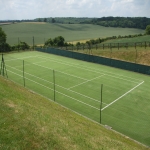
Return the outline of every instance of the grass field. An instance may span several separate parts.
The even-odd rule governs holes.
[[[150,119],[149,115],[150,113],[150,104],[149,106],[150,95],[149,91],[150,85],[149,83],[150,77],[145,75],[100,65],[86,62],[53,55],[37,52],[24,52],[20,53],[16,53],[8,54],[4,55],[5,62],[7,73],[9,79],[14,81],[37,93],[46,97],[51,100],[55,101],[60,104],[80,114],[97,122],[100,122],[100,110],[101,90],[101,86],[103,83],[103,96],[102,111],[101,118],[102,124],[111,126],[115,130],[124,134],[146,145],[150,146],[150,127],[149,129]]]
[[[0,76],[0,139],[0,150],[13,149],[18,150],[22,149],[27,150],[31,150],[36,149],[41,150],[45,149],[52,150],[68,150],[72,149],[81,150],[98,150],[102,149],[107,150],[119,150],[123,149],[128,150],[148,150],[150,149],[130,139],[104,127],[75,113],[70,110],[63,107],[59,105],[24,88]]]
[[[125,38],[117,39],[109,40],[105,42],[104,43],[104,44],[109,43],[135,43],[148,41],[149,43],[150,39],[150,35],[146,35],[144,36],[137,37],[131,38]]]
[[[146,31],[139,29],[125,28],[121,28],[103,27],[98,25],[84,24],[60,24],[40,23],[16,23],[18,24],[4,25],[1,26],[4,31],[7,35],[7,41],[10,45],[17,44],[18,44],[18,37],[20,41],[22,41],[26,42],[30,45],[34,44],[33,43],[33,37],[34,35],[36,45],[43,44],[44,42],[45,41],[50,38],[54,38],[61,35],[62,36],[65,38],[66,42],[69,42],[82,40],[86,40],[98,38],[113,36],[124,35],[131,35],[143,33],[142,34]]]

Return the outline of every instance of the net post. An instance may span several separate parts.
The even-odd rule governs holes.
[[[100,108],[100,125],[102,121],[102,97],[103,99],[102,95],[103,89],[103,84],[101,84],[101,95]]]
[[[54,88],[53,86],[54,90],[54,102],[56,97],[55,94],[55,70],[53,70],[53,82]]]

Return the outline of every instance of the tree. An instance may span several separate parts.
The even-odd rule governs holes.
[[[38,22],[41,22],[41,18],[38,18]]]
[[[54,38],[53,42],[54,40],[54,45],[57,46],[64,46],[65,39],[61,36],[59,36],[55,38]]]
[[[52,23],[55,23],[56,22],[54,18],[52,18]]]
[[[6,35],[4,31],[3,31],[1,27],[0,28],[0,44],[5,43],[6,43]]]
[[[45,46],[53,46],[54,45],[54,41],[50,38],[45,42]]]
[[[147,25],[146,30],[146,34],[149,35],[150,35],[150,25]]]
[[[65,39],[61,36],[57,36],[59,37],[55,37],[54,39],[49,38],[51,39],[49,39],[45,42],[45,46],[65,46],[66,44],[65,43]]]
[[[44,22],[47,22],[47,18],[44,18]]]
[[[80,46],[81,44],[82,43],[78,42],[77,41],[76,46]]]
[[[17,49],[21,50],[25,50],[30,48],[30,46],[25,42],[21,42],[21,40],[19,44],[15,44],[15,45],[11,47],[11,50],[19,50]]]

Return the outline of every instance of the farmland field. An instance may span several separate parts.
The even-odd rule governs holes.
[[[150,113],[150,107],[149,103],[150,99],[150,77],[146,75],[136,73],[100,65],[77,60],[63,57],[34,51],[35,52],[24,52],[8,54],[5,54],[4,57],[6,67],[5,74],[11,80],[21,85],[62,105],[84,116],[97,122],[101,122],[103,125],[107,125],[111,127],[115,130],[126,135],[150,147],[150,127],[149,129],[150,119],[149,115]],[[102,97],[103,99],[101,104],[101,87],[103,84]],[[99,107],[102,106],[102,109]]]
[[[130,38],[126,38],[118,39],[110,40],[103,43],[134,43],[143,42],[147,41],[150,42],[150,35],[145,35],[145,36]]]
[[[34,44],[33,43],[33,37],[34,35],[36,45],[41,44],[42,44],[49,38],[54,38],[58,36],[62,36],[65,38],[66,42],[77,41],[82,40],[86,40],[98,38],[102,38],[111,36],[115,36],[122,35],[122,36],[127,35],[133,35],[142,33],[142,35],[145,31],[140,29],[126,28],[119,28],[107,27],[103,27],[98,25],[84,24],[60,24],[40,23],[16,23],[18,24],[5,25],[1,25],[2,29],[4,30],[7,35],[7,41],[10,45],[17,44],[18,44],[18,37],[20,41],[22,41],[26,42],[30,45]]]

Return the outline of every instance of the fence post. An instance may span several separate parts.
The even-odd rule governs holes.
[[[103,88],[103,84],[101,84],[101,95],[100,108],[100,123],[101,125],[102,117],[102,96]]]
[[[25,88],[25,81],[24,68],[24,59],[23,62],[23,76],[24,86]]]
[[[55,70],[53,70],[53,79],[54,91],[54,102],[55,100]]]
[[[18,53],[19,51],[19,42],[20,44],[19,36],[18,38]]]
[[[34,35],[33,37],[33,51],[34,49]]]
[[[136,48],[136,42],[135,44],[135,50]]]
[[[136,51],[135,63],[137,63],[137,49],[135,49]]]
[[[119,42],[118,44],[118,51],[119,49]]]

